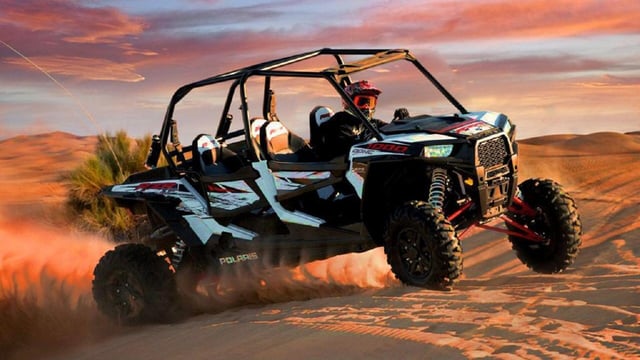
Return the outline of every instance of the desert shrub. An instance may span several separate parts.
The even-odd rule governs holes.
[[[107,133],[100,136],[94,155],[86,159],[84,163],[71,172],[68,179],[69,185],[69,195],[67,206],[76,224],[85,229],[99,232],[116,240],[137,240],[146,230],[144,220],[131,214],[128,210],[118,207],[110,200],[100,194],[101,190],[106,186],[120,183],[133,173],[144,170],[144,163],[152,138],[148,135],[140,139],[131,139],[126,132],[121,130],[114,135]]]

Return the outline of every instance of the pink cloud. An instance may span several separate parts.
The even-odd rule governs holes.
[[[29,59],[45,71],[52,74],[76,77],[91,80],[111,80],[127,82],[136,82],[144,80],[143,76],[136,73],[133,65],[112,62],[106,59],[99,59],[75,57],[57,56],[37,56]],[[25,66],[30,68],[33,66],[20,58],[10,58],[4,61],[10,64]]]
[[[575,84],[581,87],[591,88],[628,89],[633,89],[640,90],[640,76],[631,77],[627,77],[613,76],[608,74],[588,82],[582,82]]]
[[[119,37],[141,34],[146,25],[139,19],[131,17],[114,8],[94,8],[84,7],[75,2],[55,0],[44,3],[30,0],[17,2],[7,1],[0,2],[4,15],[0,23],[10,24],[19,28],[26,29],[32,32],[48,32],[59,34],[63,41],[74,43],[115,43]]]
[[[513,58],[499,58],[491,60],[478,60],[457,64],[453,61],[452,66],[456,72],[464,76],[479,77],[492,77],[499,73],[505,76],[514,75],[533,74],[574,73],[604,69],[612,69],[616,67],[616,64],[608,61],[581,58],[577,56],[569,55],[550,55],[546,56],[525,56]]]
[[[0,33],[3,41],[21,55],[4,58],[4,63],[35,71],[35,67],[21,57],[26,57],[38,66],[52,74],[74,77],[87,80],[110,80],[128,82],[136,82],[145,79],[136,68],[136,60],[158,54],[151,50],[138,48],[131,42],[144,31],[146,25],[141,19],[132,17],[115,8],[99,8],[85,7],[80,2],[55,0],[44,3],[30,0],[17,2],[0,0]],[[12,69],[5,66],[5,71]]]
[[[633,0],[613,0],[605,2],[597,0],[523,0],[519,1],[502,0],[481,2],[445,2],[422,7],[389,7],[373,10],[368,23],[376,25],[364,26],[360,29],[367,31],[368,26],[379,29],[397,29],[396,33],[402,31],[414,39],[419,38],[437,41],[457,39],[461,40],[487,38],[523,37],[540,38],[580,35],[630,33],[640,33],[640,26],[637,21],[640,14],[640,2]]]

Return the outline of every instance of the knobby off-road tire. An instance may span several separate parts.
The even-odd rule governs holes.
[[[450,289],[461,274],[463,266],[462,257],[462,249],[454,228],[442,213],[432,208],[428,203],[421,201],[410,201],[396,208],[387,219],[384,232],[384,249],[387,256],[387,260],[395,276],[405,284],[409,285],[442,290]]]
[[[177,313],[177,294],[175,277],[167,261],[153,252],[149,247],[141,244],[123,244],[107,252],[100,260],[94,270],[94,279],[92,285],[92,291],[99,310],[110,318],[121,324],[130,325],[154,322],[165,322],[172,321]]]
[[[548,179],[529,179],[519,185],[519,187],[523,201],[536,211],[537,215],[533,218],[525,218],[516,214],[508,213],[509,217],[532,230],[547,240],[545,243],[539,243],[516,236],[510,235],[509,240],[518,257],[524,264],[535,272],[548,274],[562,272],[573,263],[579,251],[581,244],[582,226],[575,202],[563,189],[558,183]],[[508,228],[513,231],[517,230],[507,224]]]

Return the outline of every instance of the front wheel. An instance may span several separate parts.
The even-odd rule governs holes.
[[[100,311],[117,322],[128,325],[149,322],[164,322],[175,315],[177,295],[175,276],[168,263],[164,258],[159,256],[148,247],[141,244],[123,244],[107,252],[100,260],[94,270],[94,279],[92,283],[93,296]]]
[[[397,278],[407,285],[438,289],[450,289],[462,272],[462,249],[454,228],[442,213],[431,207],[428,203],[421,201],[412,201],[399,206],[388,218],[385,225],[384,238],[384,249],[387,256],[387,260]]]
[[[519,186],[521,200],[528,206],[535,211],[535,215],[524,214],[512,208],[507,215],[512,220],[528,228],[542,237],[545,241],[537,242],[513,235],[508,236],[519,260],[535,272],[548,274],[562,272],[573,263],[578,253],[581,242],[582,227],[575,201],[563,189],[558,183],[547,179],[528,179]],[[507,224],[508,229],[517,232],[516,228]]]

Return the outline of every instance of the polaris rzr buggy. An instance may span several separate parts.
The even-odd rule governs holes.
[[[383,247],[393,274],[404,284],[435,289],[449,289],[462,274],[462,249],[458,235],[474,225],[506,233],[518,258],[532,270],[542,273],[559,273],[572,264],[581,244],[581,224],[574,200],[552,179],[530,179],[518,183],[518,156],[514,125],[504,113],[468,111],[407,49],[323,49],[249,66],[182,86],[171,98],[159,136],[155,136],[146,164],[149,170],[131,175],[125,182],[105,188],[103,194],[137,214],[146,214],[154,232],[142,243],[120,244],[101,258],[94,271],[93,295],[101,312],[126,324],[160,318],[180,298],[177,286],[181,273],[192,280],[240,268],[293,266],[338,255]],[[344,106],[361,119],[369,135],[368,140],[354,145],[347,154],[330,159],[318,158],[315,150],[322,145],[321,124]],[[364,78],[383,90],[375,115],[389,125],[374,127],[344,90],[345,86]],[[197,280],[186,282],[196,288]]]

